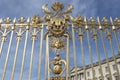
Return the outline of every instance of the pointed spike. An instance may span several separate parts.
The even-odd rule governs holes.
[[[0,19],[0,23],[4,22],[3,21],[1,17]]]
[[[86,16],[85,18],[84,16],[85,28],[88,29],[87,22]]]
[[[111,24],[114,25],[113,22],[113,20],[111,16],[110,18]]]
[[[84,16],[84,21],[87,22],[86,16],[85,18]]]
[[[16,23],[17,19],[15,17],[13,20],[13,23]]]
[[[115,30],[116,29],[114,25],[114,23],[112,17],[110,17],[110,20],[112,25],[112,29]]]
[[[98,15],[97,18],[98,22],[101,22],[98,20],[100,20]]]
[[[99,17],[97,17],[98,24],[99,26],[100,31],[102,28]]]
[[[28,17],[27,21],[29,24],[30,20],[30,17]]]

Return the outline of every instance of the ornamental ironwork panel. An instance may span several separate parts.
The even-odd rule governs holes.
[[[16,67],[18,69],[19,75],[18,80],[23,80],[23,76],[25,75],[24,70],[28,70],[28,78],[25,78],[25,80],[33,80],[32,78],[32,74],[36,74],[35,72],[37,72],[37,76],[38,75],[36,80],[90,80],[88,79],[94,80],[98,79],[105,80],[107,77],[111,79],[109,80],[114,80],[114,76],[117,76],[118,80],[120,80],[120,63],[119,65],[120,57],[120,46],[119,42],[120,38],[119,39],[120,29],[120,19],[118,18],[117,17],[114,21],[111,16],[109,21],[107,18],[103,17],[101,21],[98,16],[96,19],[92,17],[91,16],[89,20],[85,17],[80,15],[74,17],[70,14],[73,10],[73,6],[69,3],[68,8],[65,9],[63,4],[60,2],[56,2],[52,4],[51,9],[48,8],[46,3],[42,7],[44,14],[46,15],[42,16],[36,15],[30,18],[26,19],[23,16],[19,19],[14,18],[13,20],[9,18],[4,19],[0,18],[0,41],[1,39],[0,46],[0,62],[4,62],[4,64],[1,63],[0,67],[1,66],[3,66],[3,72],[2,70],[1,80],[5,80],[7,76],[7,70],[10,71],[10,76],[9,80],[14,80]],[[12,67],[11,70],[6,69],[8,68],[9,60],[12,61],[11,64]],[[26,60],[30,64],[26,66],[30,69],[25,69],[26,59],[26,58],[30,60]],[[37,69],[33,70],[34,62],[36,61],[37,65]],[[111,67],[112,63],[114,63],[114,67],[115,71],[113,71]],[[102,68],[107,67],[108,73]],[[97,68],[99,71],[99,73],[96,73]],[[86,62],[86,58],[88,60],[89,64]],[[112,57],[108,57],[110,53]],[[101,55],[103,56],[104,54],[104,61]],[[97,62],[93,61],[97,58]],[[19,68],[17,65],[18,61],[19,63]],[[10,57],[12,54],[14,57]],[[35,58],[34,55],[38,55]],[[88,73],[88,70],[90,70],[90,73]],[[29,44],[29,47],[26,46]],[[29,58],[27,58],[28,56],[29,54]],[[77,66],[81,63],[81,65]],[[91,77],[88,76],[91,75]],[[5,55],[7,56],[2,56]],[[44,66],[44,71],[43,69]]]

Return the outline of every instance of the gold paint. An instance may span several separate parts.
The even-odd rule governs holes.
[[[66,63],[67,61],[66,66],[66,80],[69,80],[70,78],[70,59],[69,46],[69,35],[67,35],[67,40],[66,53]]]
[[[91,47],[89,34],[89,29],[87,23],[87,19],[85,17],[86,30],[87,36],[88,48],[89,48],[90,60],[92,71],[92,76],[93,80],[95,79],[94,69],[93,64],[93,56]]]
[[[75,37],[74,32],[74,25],[72,25],[72,38],[73,44],[74,56],[74,60],[75,72],[76,80],[78,79],[77,66],[76,53],[76,46],[75,39],[74,35]]]
[[[39,58],[38,71],[38,80],[40,80],[41,76],[40,78],[41,71],[41,67],[42,59],[42,49],[43,45],[42,47],[43,43],[43,29],[44,31],[43,26],[42,24],[41,36],[40,41],[40,49]]]
[[[14,75],[16,64],[18,54],[19,44],[22,38],[22,34],[24,33],[24,29],[23,31],[22,28],[18,28],[20,29],[17,31],[16,30],[17,36],[16,40],[17,39],[16,49],[15,53],[13,66],[12,70],[11,79],[9,80],[14,80]]]
[[[61,10],[65,7],[64,6],[61,2],[56,2],[52,4],[51,8],[55,11]]]
[[[49,65],[50,65],[50,70],[56,75],[61,76],[65,70],[66,68],[66,61],[62,59],[61,59],[59,55],[55,55],[57,56],[54,58],[55,59],[51,61]],[[55,65],[54,66],[52,69],[51,64]],[[62,68],[62,64],[64,64],[64,68]]]
[[[30,63],[30,67],[29,71],[28,80],[31,80],[32,70],[33,61],[34,51],[35,40],[37,39],[37,35],[38,31],[37,31],[36,27],[34,27],[32,33],[31,31],[32,36],[31,34],[32,46],[31,50]]]
[[[12,44],[13,36],[14,31],[12,29],[11,34],[10,40],[9,44],[7,54],[4,66],[4,72],[3,70],[2,80],[4,80],[6,73],[7,66],[10,53],[10,49]],[[13,25],[13,27],[14,27],[14,26]]]
[[[111,37],[107,37],[109,41],[111,50],[112,51],[112,55],[114,60],[117,72],[117,74],[120,75],[119,70],[117,63],[116,57],[115,56],[114,49],[112,43],[112,36],[110,33],[106,35]],[[118,79],[120,79],[120,77],[118,75]]]
[[[57,38],[53,40],[52,39],[50,46],[55,49],[62,49],[65,45],[63,41],[61,39]]]
[[[28,29],[31,28],[33,29],[32,38],[32,46],[30,63],[29,78],[29,80],[31,80],[32,68],[32,63],[34,52],[34,45],[37,35],[37,33],[40,31],[37,31],[38,29],[46,27],[47,29],[46,33],[44,36],[46,39],[46,36],[51,38],[53,37],[58,39],[59,40],[54,40],[51,43],[52,48],[60,49],[64,47],[65,43],[64,43],[59,39],[62,37],[68,38],[67,39],[66,58],[66,62],[63,61],[64,64],[66,64],[66,77],[63,77],[67,79],[66,80],[70,79],[70,61],[69,44],[70,34],[68,30],[70,26],[71,28],[72,26],[72,33],[73,47],[76,49],[75,41],[74,30],[76,27],[76,30],[79,34],[79,29],[81,28],[85,28],[80,31],[84,32],[84,30],[87,34],[88,46],[89,47],[91,64],[92,69],[93,79],[95,79],[93,69],[92,52],[91,47],[89,33],[90,35],[89,30],[93,32],[93,37],[95,41],[97,53],[98,55],[99,65],[101,68],[100,58],[100,54],[98,50],[98,43],[97,41],[98,37],[95,31],[96,30],[97,30],[96,26],[100,27],[99,28],[100,35],[102,40],[102,44],[104,49],[104,53],[107,61],[107,65],[109,68],[110,77],[112,80],[112,75],[111,73],[110,66],[108,58],[108,55],[106,50],[106,46],[104,42],[103,32],[105,28],[105,30],[107,33],[107,37],[110,43],[111,48],[115,63],[117,64],[114,56],[114,49],[112,43],[112,37],[110,32],[107,31],[109,31],[114,32],[115,38],[119,49],[120,51],[120,47],[117,35],[116,34],[118,31],[119,33],[120,25],[120,19],[116,18],[114,23],[111,17],[110,19],[111,23],[110,23],[107,21],[109,20],[104,17],[102,21],[103,23],[101,24],[98,16],[98,23],[96,23],[96,21],[92,16],[88,22],[87,23],[86,17],[84,21],[84,18],[81,16],[73,17],[68,13],[71,13],[73,9],[73,6],[70,4],[67,9],[64,9],[64,5],[63,4],[59,2],[55,2],[51,7],[52,10],[48,9],[46,4],[42,6],[42,8],[45,13],[46,14],[42,17],[41,17],[37,15],[34,16],[30,19],[28,19],[27,23],[25,23],[26,21],[24,17],[22,17],[18,20],[18,24],[16,21],[17,21],[16,18],[12,21],[9,17],[4,20],[4,23],[2,23],[2,19],[0,19],[0,33],[2,33],[0,49],[0,55],[1,55],[5,40],[6,40],[7,35],[11,32],[11,35],[7,53],[6,59],[4,67],[3,75],[2,76],[2,80],[4,80],[6,73],[7,66],[9,58],[11,45],[12,45],[12,39],[14,31],[18,30],[16,29],[18,28],[22,28],[26,27],[26,31],[25,29],[26,34],[24,48],[22,60],[22,63],[20,75],[20,80],[22,80],[24,68],[24,62],[26,54],[26,48],[28,37],[28,32],[30,32],[32,31]],[[48,43],[49,39],[47,39],[46,42],[46,56],[45,75],[45,79],[53,79],[52,78],[52,77],[50,78],[49,65],[49,47]],[[42,57],[42,42],[43,28],[41,32],[40,49],[40,54],[38,73],[38,80],[40,80],[40,76]],[[82,57],[83,57],[82,60],[84,68],[84,74],[86,73],[84,57],[83,37],[83,36],[83,33],[79,35],[81,45]],[[13,80],[15,67],[17,58],[19,43],[19,39],[17,42],[16,52],[15,54],[13,67],[11,76],[12,74],[11,80]],[[60,74],[65,70],[61,69],[61,64],[57,64],[53,66],[57,66],[58,70],[54,69],[51,70],[55,73],[56,73]],[[75,49],[74,51],[74,59],[76,78],[77,80],[77,70],[76,50]],[[20,38],[21,40],[22,35],[19,34],[17,38],[18,39]],[[62,76],[60,77],[54,77],[53,76],[54,80],[57,78],[63,78]],[[101,70],[101,74],[103,74],[102,69]],[[85,80],[86,80],[86,76],[85,75]],[[112,29],[111,31],[111,27],[112,25]],[[94,28],[94,30],[92,29],[90,28]]]
[[[28,29],[29,31],[29,26],[26,26],[26,33],[24,46],[23,54],[22,58],[22,62],[20,74],[20,80],[22,80],[24,68],[25,57],[26,55],[26,50],[28,38],[28,31],[29,33]],[[29,24],[29,20],[28,18],[28,22]]]
[[[83,39],[83,33],[81,31],[78,36],[80,40],[80,45],[81,43],[80,47],[81,46],[82,60],[83,67],[84,73],[84,79],[86,80],[86,69],[85,65],[85,61],[84,57],[85,59],[84,52]]]

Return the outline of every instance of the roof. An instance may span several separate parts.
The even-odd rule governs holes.
[[[109,60],[107,61],[111,62],[115,59],[114,58],[113,56],[107,59]],[[85,66],[77,66],[77,69],[79,69],[79,71],[83,70],[83,67]],[[95,62],[94,64],[93,62],[93,67],[95,67],[99,65],[99,62]],[[117,59],[119,59],[120,57],[120,53],[119,53],[114,57]],[[101,64],[105,64],[107,60],[105,59],[103,60],[101,60]],[[87,65],[84,67],[87,69],[91,68],[91,64]],[[72,74],[74,72],[72,72],[75,68],[74,66],[71,70]]]

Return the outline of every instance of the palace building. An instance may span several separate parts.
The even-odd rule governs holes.
[[[103,72],[104,80],[111,80],[110,77],[111,75],[110,75],[106,60],[107,59],[105,59],[101,61],[102,70]],[[110,71],[111,69],[112,78],[114,80],[118,80],[118,76],[119,76],[117,73],[115,64],[114,59],[112,56],[110,59],[109,57]],[[94,68],[95,80],[102,80],[101,74],[100,71],[100,67],[98,62],[97,62],[95,63],[94,64]],[[92,75],[92,70],[90,65],[86,65],[85,67],[86,71],[86,76],[87,80],[93,80]],[[78,74],[78,80],[85,80],[84,77],[85,77],[83,67],[79,67],[77,68]],[[116,55],[117,65],[119,69],[119,73],[120,71],[120,53]],[[74,67],[71,71],[71,80],[76,80],[75,77],[75,69]]]

